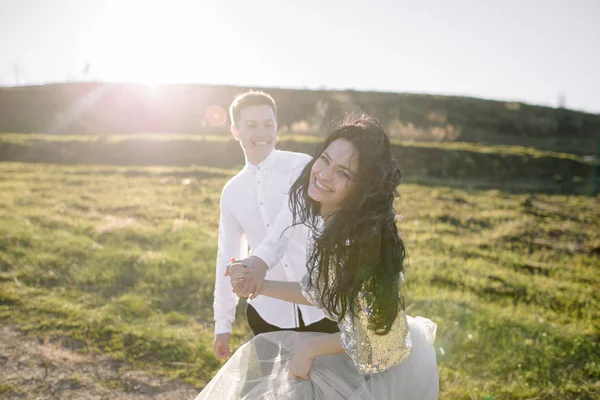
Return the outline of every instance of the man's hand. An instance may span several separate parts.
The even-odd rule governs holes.
[[[224,333],[215,335],[213,347],[215,354],[218,359],[225,359],[231,356],[230,341],[230,333]]]
[[[267,264],[263,260],[255,256],[245,259],[236,261],[228,265],[226,275],[231,277],[231,282],[235,293],[241,297],[246,297],[250,296],[250,300],[256,298],[259,294],[263,284],[268,268]],[[243,268],[244,264],[247,268]]]
[[[297,350],[294,354],[291,360],[289,367],[291,375],[295,379],[309,379],[309,375],[316,357],[312,354],[310,346],[306,346]]]
[[[235,260],[235,258],[231,258],[231,263],[226,266],[226,272],[223,276],[230,277],[230,283],[232,287],[232,291],[238,295],[238,296],[242,297],[240,292],[243,287],[245,282],[248,275],[248,267],[245,265],[246,259],[240,260]]]

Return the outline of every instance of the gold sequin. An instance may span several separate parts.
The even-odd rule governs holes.
[[[358,299],[360,308],[357,315],[353,317],[349,312],[338,324],[341,334],[341,345],[353,361],[359,373],[364,374],[370,374],[384,371],[405,360],[410,356],[412,347],[407,318],[404,309],[400,311],[389,333],[385,335],[378,335],[369,328],[369,318],[372,311],[366,304],[366,292],[360,291]],[[316,276],[318,276],[318,268],[315,268],[313,278],[309,272],[304,276],[300,283],[301,290],[306,299],[312,304],[323,309],[323,305],[318,291],[315,284]],[[403,278],[402,273],[399,278],[400,282],[400,295],[403,296],[402,290]],[[336,319],[324,310],[326,316],[330,319]]]

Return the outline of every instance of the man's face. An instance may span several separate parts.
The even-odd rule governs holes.
[[[231,130],[233,135],[241,144],[247,159],[253,164],[258,164],[268,156],[275,146],[277,138],[276,134],[277,128],[276,120],[273,109],[269,105],[247,106],[240,110],[240,117],[237,125],[232,125]]]

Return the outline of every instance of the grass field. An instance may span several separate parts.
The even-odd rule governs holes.
[[[536,148],[520,146],[496,146],[468,143],[401,142],[393,139],[393,150],[402,167],[406,181],[414,183],[442,182],[446,185],[530,192],[574,194],[588,194],[593,192],[596,180],[593,165],[582,157],[572,154],[540,150]],[[244,157],[239,145],[231,136],[163,134],[89,135],[16,134],[0,133],[0,162],[17,162],[71,165],[100,165],[129,167],[136,166],[169,166],[190,167],[201,165],[228,169],[243,165]],[[319,137],[285,134],[280,137],[278,145],[280,149],[312,154],[320,141]]]
[[[202,135],[167,133],[116,134],[110,135],[65,135],[30,133],[26,134],[12,133],[0,133],[0,142],[27,145],[35,142],[40,143],[53,143],[86,142],[93,143],[102,142],[115,144],[135,140],[143,140],[164,142],[168,141],[199,142],[231,141],[232,137],[228,134],[216,135]],[[543,150],[532,147],[513,145],[484,145],[466,142],[445,142],[441,143],[428,141],[403,141],[396,139],[391,139],[392,143],[406,147],[429,148],[440,148],[446,150],[460,150],[481,153],[497,153],[503,155],[516,155],[536,158],[548,156],[578,161],[583,160],[581,156],[569,153]],[[322,141],[321,137],[288,133],[279,136],[279,143],[291,142],[316,144]]]
[[[99,352],[139,368],[188,382],[201,389],[221,365],[212,355],[212,303],[220,189],[235,171],[205,167],[141,167],[69,166],[0,162],[0,322],[24,330],[29,336],[67,338],[79,352]],[[512,193],[507,191],[467,189],[437,185],[402,184],[397,208],[404,218],[398,223],[411,257],[406,274],[408,314],[428,316],[438,324],[436,348],[440,371],[442,399],[591,399],[600,397],[600,210],[594,197]],[[235,346],[249,338],[249,332],[241,316],[235,330]]]

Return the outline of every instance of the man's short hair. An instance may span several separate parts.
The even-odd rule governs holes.
[[[264,105],[270,106],[273,110],[275,117],[277,117],[277,108],[274,99],[268,94],[262,91],[250,91],[245,93],[237,95],[231,105],[229,111],[232,124],[237,126],[238,122],[239,122],[241,110],[246,107]]]

